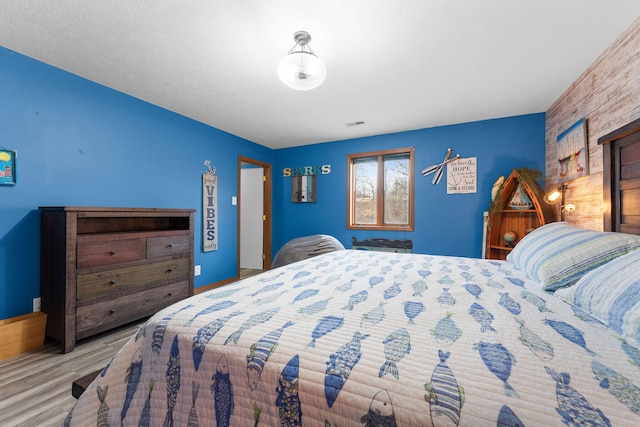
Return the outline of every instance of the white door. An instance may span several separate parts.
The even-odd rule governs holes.
[[[263,233],[264,185],[263,181],[264,171],[260,166],[243,163],[241,172],[240,229],[240,268],[255,269],[263,270]]]

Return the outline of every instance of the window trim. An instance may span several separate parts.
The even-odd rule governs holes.
[[[347,159],[347,229],[352,230],[373,230],[396,231],[414,231],[415,170],[414,165],[414,147],[406,147],[387,150],[382,150],[362,153],[348,154]],[[380,166],[384,157],[399,154],[408,154],[410,171],[409,176],[409,220],[407,224],[384,224],[384,215],[383,211],[384,203],[384,169]],[[377,211],[378,224],[355,224],[354,220],[355,216],[355,206],[354,204],[356,187],[355,185],[354,160],[362,158],[370,158],[373,157],[377,158],[378,166],[377,171],[378,173],[377,198],[378,196]]]

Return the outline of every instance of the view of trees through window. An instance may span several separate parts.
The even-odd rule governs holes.
[[[350,179],[350,227],[355,228],[379,227],[386,228],[400,228],[405,229],[412,224],[412,179],[413,161],[411,149],[397,150],[349,156],[351,174]]]
[[[377,158],[364,159],[358,159],[354,161],[355,171],[355,224],[377,224]]]

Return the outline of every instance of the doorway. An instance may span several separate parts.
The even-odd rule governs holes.
[[[272,214],[271,165],[257,160],[239,156],[238,161],[238,239],[238,277],[243,278],[271,268],[271,234]]]

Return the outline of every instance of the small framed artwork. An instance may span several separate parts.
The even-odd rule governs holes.
[[[561,182],[588,175],[589,171],[588,166],[589,161],[588,156],[587,128],[585,119],[580,119],[557,136],[557,148],[559,167],[559,175]]]
[[[16,168],[16,151],[0,148],[0,185],[16,185],[17,181]]]
[[[297,203],[307,203],[316,202],[316,175],[301,175],[292,177],[292,202]]]

